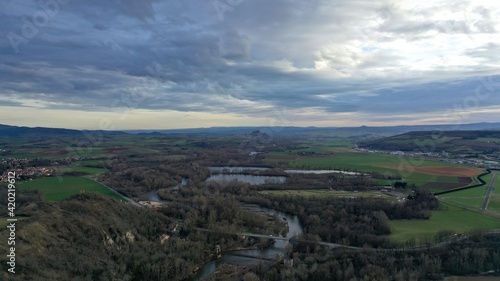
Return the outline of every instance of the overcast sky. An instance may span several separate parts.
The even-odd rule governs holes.
[[[336,126],[461,123],[500,121],[500,2],[488,0],[425,1],[336,0],[89,0],[1,0],[0,8],[0,124],[60,127],[84,129],[138,129],[225,126]]]

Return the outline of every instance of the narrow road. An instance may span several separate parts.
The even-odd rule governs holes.
[[[399,252],[412,251],[425,249],[436,248],[442,247],[448,244],[455,243],[469,238],[471,235],[467,234],[455,235],[450,237],[444,241],[430,244],[422,245],[415,246],[407,248],[368,248],[352,246],[344,245],[335,243],[331,243],[320,241],[313,241],[294,239],[283,237],[269,235],[249,233],[236,233],[217,231],[201,228],[194,228],[198,231],[232,235],[247,236],[264,238],[280,240],[284,240],[293,241],[316,244],[330,247],[331,248],[342,248],[354,250],[363,250]],[[490,230],[483,233],[485,234],[500,234],[500,230]]]
[[[136,201],[132,199],[121,194],[112,188],[98,181],[94,178],[90,176],[83,176],[105,187],[125,200],[131,204],[138,207],[145,207]]]
[[[490,185],[487,189],[487,193],[486,195],[481,209],[484,210],[486,210],[492,193],[494,189],[495,179],[497,174],[498,173],[494,172],[491,180]]]
[[[204,232],[208,232],[224,234],[243,236],[248,236],[260,238],[264,238],[276,240],[290,241],[294,241],[307,243],[311,243],[326,246],[333,248],[340,248],[357,249],[361,249],[360,247],[356,247],[345,245],[320,241],[312,241],[300,239],[296,239],[284,237],[269,235],[262,234],[248,233],[236,233],[217,231],[201,228],[196,228],[196,230]]]

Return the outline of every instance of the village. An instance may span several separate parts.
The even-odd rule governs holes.
[[[11,158],[5,158],[0,161],[0,172],[2,173],[0,176],[0,182],[6,182],[8,179],[8,172],[15,172],[18,179],[25,180],[30,180],[43,177],[47,177],[57,175],[58,171],[54,166],[69,165],[77,161],[80,161],[84,159],[83,157],[68,157],[64,158],[56,159],[53,160],[47,159]]]

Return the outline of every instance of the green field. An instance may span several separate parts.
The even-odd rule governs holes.
[[[432,211],[432,217],[428,220],[394,220],[390,222],[392,235],[390,237],[397,241],[403,242],[414,238],[418,241],[422,241],[426,237],[431,238],[440,231],[445,230],[450,230],[456,233],[462,233],[480,229],[500,229],[500,219],[498,218],[492,217],[476,212],[471,211],[444,203],[441,204],[445,207],[441,210]]]
[[[413,159],[396,155],[364,153],[341,153],[325,156],[300,156],[284,155],[284,152],[279,155],[275,154],[268,154],[266,161],[270,163],[285,162],[288,168],[307,169],[334,169],[365,172],[377,172],[383,174],[388,174],[398,176],[410,184],[421,185],[431,182],[454,183],[458,183],[457,176],[441,176],[412,171],[412,167],[457,167],[464,168],[464,165],[428,160],[424,160],[417,158]],[[381,180],[380,184],[389,184],[392,182],[385,180]],[[398,170],[399,167],[410,169],[408,170]]]
[[[145,148],[147,147],[134,146],[136,147],[131,147],[124,151],[125,156],[126,155],[139,154],[156,154],[160,153],[160,151],[155,149]]]
[[[19,182],[17,187],[21,190],[38,190],[50,201],[60,201],[78,193],[82,190],[89,192],[96,192],[114,198],[120,199],[121,197],[100,184],[90,179],[83,177],[63,176],[61,177],[47,177],[25,182]]]
[[[65,157],[93,157],[100,156],[105,154],[105,148],[103,147],[98,147],[85,146],[81,147],[67,147],[68,153]]]
[[[344,191],[332,190],[334,191],[326,190],[269,190],[265,191],[260,191],[259,193],[267,195],[280,196],[301,196],[306,197],[329,198],[355,198],[359,197],[370,198],[383,198],[392,200],[396,201],[397,197],[389,193],[374,191],[360,192]]]
[[[490,198],[490,200],[488,206],[488,210],[500,213],[500,194],[496,189]]]
[[[430,220],[401,221],[391,221],[392,234],[391,237],[398,241],[405,241],[413,238],[420,239],[426,236],[431,237],[441,230],[451,230],[457,233],[461,233],[471,231],[478,229],[500,229],[500,182],[497,177],[495,184],[495,190],[491,198],[488,207],[488,211],[484,212],[481,209],[486,193],[486,189],[490,184],[492,178],[491,174],[482,177],[487,185],[441,195],[437,196],[441,203],[445,208],[442,210],[433,211],[432,216]]]
[[[486,193],[486,189],[487,185],[482,186],[464,190],[450,193],[441,195],[437,197],[443,201],[449,202],[448,201],[457,203],[462,204],[468,205],[479,210],[484,200]]]
[[[290,162],[289,164],[294,167],[329,168],[336,169],[334,168],[356,169],[362,171],[373,171],[372,168],[382,165],[396,166],[403,165],[440,166],[461,167],[461,165],[443,162],[426,160],[421,161],[418,159],[413,160],[407,157],[401,157],[396,155],[368,153],[347,153],[343,154],[336,154],[331,156],[317,157],[299,157]],[[385,169],[381,168],[382,172]]]
[[[93,157],[100,156],[104,155],[104,150],[100,147],[77,147],[65,146],[67,147],[43,148],[34,147],[30,148],[18,148],[12,149],[13,153],[7,153],[4,157],[21,158],[27,158],[31,159],[36,158],[47,158],[49,159],[65,157]]]
[[[437,198],[445,202],[449,202],[458,204],[462,205],[475,209],[479,210],[483,204],[486,193],[487,188],[490,186],[492,178],[492,174],[489,174],[482,177],[482,178],[486,183],[485,185],[469,189],[463,190],[441,195]],[[498,174],[494,185],[495,189],[491,197],[487,208],[490,213],[498,213],[500,216],[500,179]]]
[[[496,180],[495,181],[494,188],[495,188],[490,198],[490,199],[487,210],[488,209],[489,211],[493,211],[500,214],[500,172],[497,172]],[[492,175],[488,175],[489,177],[489,181],[487,181],[487,186],[489,186],[491,179]]]
[[[97,175],[101,174],[105,172],[105,170],[101,168],[85,167],[70,167],[72,168],[67,168],[62,170],[62,172],[81,172],[86,173],[90,175]]]
[[[77,165],[81,166],[85,166],[90,165],[90,166],[95,165],[103,165],[105,160],[101,159],[96,159],[94,160],[85,160],[76,162]]]

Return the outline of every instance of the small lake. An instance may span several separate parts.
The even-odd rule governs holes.
[[[217,173],[240,173],[244,171],[265,171],[270,170],[270,168],[264,167],[253,167],[235,166],[212,166],[208,168],[212,173],[216,172]]]
[[[292,174],[320,174],[339,173],[349,175],[367,175],[362,173],[356,172],[347,171],[337,170],[285,170],[284,172]]]
[[[237,181],[254,185],[264,184],[271,183],[283,183],[286,181],[286,177],[282,176],[262,176],[242,174],[216,174],[210,176],[206,181],[207,183],[214,182],[225,183],[229,183],[233,181]]]

